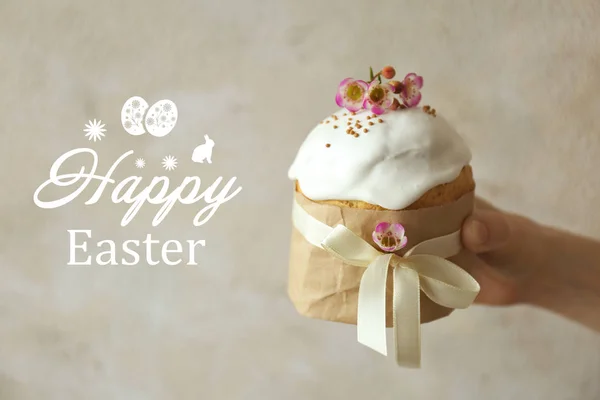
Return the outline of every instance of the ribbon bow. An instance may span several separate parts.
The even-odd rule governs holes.
[[[346,264],[359,267],[367,267],[361,279],[358,296],[357,323],[357,338],[360,343],[382,354],[387,356],[386,327],[386,285],[388,268],[393,267],[393,325],[396,361],[399,366],[419,368],[421,359],[420,330],[420,290],[434,302],[447,308],[460,309],[470,306],[481,289],[477,281],[457,265],[445,259],[458,253],[461,249],[460,231],[444,236],[422,242],[412,248],[403,256],[380,252],[342,224],[332,228],[308,214],[296,201],[293,208],[293,224],[308,242],[323,249]]]

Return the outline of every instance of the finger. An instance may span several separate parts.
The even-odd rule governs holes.
[[[466,271],[479,283],[480,291],[474,303],[490,305],[506,305],[515,303],[517,298],[516,293],[517,293],[515,283],[510,277],[492,267],[475,254],[469,252],[461,253],[460,260],[460,266]]]
[[[472,264],[469,272],[472,276],[480,285],[480,292],[476,298],[475,303],[491,305],[507,305],[516,303],[518,298],[517,293],[517,287],[515,283],[496,269],[490,266],[481,260]]]
[[[511,231],[510,226],[506,217],[503,213],[489,210],[479,210],[467,218],[463,224],[462,235],[463,245],[469,250],[476,253],[484,253],[501,249],[506,246],[510,239]]]

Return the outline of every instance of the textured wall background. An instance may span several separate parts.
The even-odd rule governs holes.
[[[390,362],[356,343],[353,327],[310,320],[297,316],[285,295],[291,183],[286,180],[287,168],[307,131],[334,108],[333,95],[338,81],[347,76],[363,76],[369,65],[394,64],[399,71],[416,71],[425,77],[424,98],[460,130],[472,147],[479,194],[506,208],[589,235],[600,237],[600,124],[596,115],[600,107],[600,6],[595,0],[565,1],[295,1],[291,0],[149,1],[0,1],[0,183],[0,400],[59,399],[433,399],[600,399],[600,336],[547,313],[529,308],[494,309],[475,307],[424,327],[424,370],[397,370]],[[180,157],[180,167],[171,173],[174,182],[196,172],[209,183],[219,175],[237,177],[244,190],[201,229],[190,225],[196,208],[176,206],[160,228],[148,227],[153,211],[147,206],[130,226],[122,229],[118,223],[126,208],[104,201],[86,208],[83,197],[60,209],[41,211],[31,202],[34,189],[46,179],[52,161],[71,148],[89,145],[82,132],[85,121],[100,117],[107,125],[107,139],[92,146],[99,152],[102,171],[128,149],[156,164],[168,152]],[[67,229],[92,229],[95,240],[142,238],[149,231],[158,239],[207,239],[207,247],[199,252],[201,267],[67,267]],[[125,135],[118,117],[124,100],[135,94],[151,102],[168,97],[179,106],[179,122],[172,134],[163,140]],[[207,132],[215,139],[214,163],[200,168],[184,158]],[[121,177],[137,173],[130,162],[119,169]]]

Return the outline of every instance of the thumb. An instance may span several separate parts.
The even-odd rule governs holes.
[[[475,253],[483,253],[501,249],[508,244],[511,234],[510,225],[506,217],[502,212],[487,210],[478,210],[464,221],[462,231],[462,241],[464,246],[469,250]]]

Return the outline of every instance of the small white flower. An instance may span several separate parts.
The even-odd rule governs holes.
[[[135,162],[135,166],[140,169],[144,168],[146,164],[145,160],[142,158],[137,158]]]
[[[85,126],[86,128],[82,131],[86,132],[85,137],[88,137],[88,140],[94,140],[92,141],[101,140],[105,135],[106,129],[104,129],[105,126],[100,119],[97,122],[95,118],[94,121],[89,120]]]
[[[173,170],[177,167],[177,163],[178,163],[176,158],[170,155],[163,158],[162,163],[163,167],[168,171],[172,171]]]

